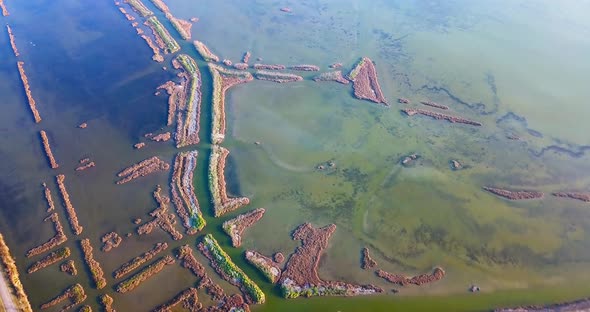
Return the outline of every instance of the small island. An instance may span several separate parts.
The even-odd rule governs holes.
[[[381,103],[387,105],[387,102],[382,92],[379,84],[376,70],[372,60],[364,56],[351,71],[348,75],[348,79],[353,82],[354,96],[359,99],[365,99],[377,103]]]
[[[226,193],[225,170],[226,159],[229,154],[229,150],[217,145],[213,145],[209,161],[209,186],[213,197],[214,213],[215,217],[219,217],[231,211],[233,211],[249,203],[249,199],[247,197],[235,198],[229,198]]]

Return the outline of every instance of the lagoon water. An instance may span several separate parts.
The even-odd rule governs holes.
[[[269,64],[316,64],[326,71],[331,63],[342,62],[346,73],[362,55],[374,60],[383,92],[391,108],[353,98],[350,86],[309,80],[281,85],[259,80],[232,88],[226,98],[228,134],[222,145],[231,150],[226,175],[230,194],[250,197],[251,204],[221,219],[213,218],[207,183],[209,146],[211,81],[205,62],[199,58],[190,42],[181,40],[169,23],[163,23],[182,45],[182,51],[197,59],[203,76],[203,97],[198,165],[193,183],[208,225],[202,233],[213,233],[230,255],[267,293],[267,304],[251,307],[255,311],[355,311],[426,310],[479,311],[501,306],[561,302],[590,296],[590,204],[549,196],[553,191],[590,191],[590,127],[589,118],[590,40],[589,1],[319,1],[216,1],[168,0],[168,7],[180,19],[200,18],[192,27],[192,38],[204,42],[217,56],[237,62],[246,50],[252,52],[251,64],[259,57]],[[5,1],[11,15],[0,19],[12,27],[43,122],[34,124],[21,84],[7,34],[0,35],[0,157],[0,228],[15,258],[34,309],[76,281],[82,284],[89,296],[85,303],[98,310],[96,296],[109,292],[119,311],[148,311],[195,283],[193,275],[178,265],[173,265],[124,296],[113,291],[112,270],[157,242],[169,242],[168,252],[185,243],[194,247],[200,235],[173,242],[162,232],[124,239],[122,246],[108,253],[100,252],[100,237],[111,230],[123,235],[134,231],[133,218],[149,219],[148,213],[156,207],[150,194],[157,184],[168,186],[169,173],[155,174],[124,185],[114,185],[117,171],[154,154],[169,162],[178,151],[171,143],[150,143],[140,151],[132,148],[147,132],[158,132],[166,124],[166,97],[153,95],[157,86],[175,77],[168,55],[163,65],[151,61],[151,52],[111,1]],[[305,221],[320,227],[334,222],[338,227],[319,265],[322,279],[377,284],[386,290],[384,296],[282,300],[279,291],[243,260],[243,250],[254,249],[268,255],[279,251],[288,256],[299,243],[290,239],[291,230]],[[53,236],[50,224],[41,222],[47,214],[40,183],[49,183],[79,274],[73,278],[60,272],[57,265],[26,275],[26,268],[38,258],[25,259],[25,251]],[[360,249],[367,245],[382,270],[410,275],[428,273],[437,265],[448,273],[442,281],[419,287],[397,287],[360,268]],[[418,117],[408,117],[400,112],[399,96],[412,99],[412,108],[425,99],[448,105],[452,113],[483,123],[481,128]],[[219,226],[227,218],[258,207],[266,207],[265,217],[245,233],[242,248],[233,248]],[[78,239],[89,237],[109,283],[104,290],[95,290],[81,258]],[[66,184],[84,230],[80,238],[71,234],[53,177],[58,173],[66,174]],[[546,192],[543,200],[510,202],[480,190],[485,185]],[[42,129],[47,131],[60,169],[50,170],[37,134]],[[79,159],[89,157],[98,165],[82,173],[73,171]],[[412,152],[422,156],[412,167],[403,167],[399,160]],[[208,267],[210,275],[231,294],[239,291],[223,281]],[[466,168],[453,172],[448,162],[458,159]],[[479,294],[466,293],[472,283],[483,289]],[[147,0],[143,1],[164,22],[164,16]],[[333,161],[336,167],[318,171],[316,167]],[[291,7],[292,13],[281,13],[280,7]],[[88,129],[75,128],[82,122],[88,122]],[[200,300],[206,303],[208,296],[200,291]]]

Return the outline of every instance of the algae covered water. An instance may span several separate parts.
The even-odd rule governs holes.
[[[132,149],[145,133],[166,130],[167,98],[153,95],[157,86],[175,77],[168,55],[162,65],[151,61],[151,52],[111,1],[80,2],[67,0],[32,2],[4,0],[11,14],[1,19],[12,28],[43,123],[33,123],[7,35],[0,35],[0,102],[1,107],[0,228],[15,260],[34,310],[74,283],[81,283],[89,297],[84,303],[98,309],[97,295],[109,293],[120,311],[149,311],[195,283],[191,273],[175,263],[130,293],[118,295],[111,272],[124,262],[162,241],[170,243],[169,252],[186,243],[194,247],[204,234],[212,233],[232,258],[266,293],[267,303],[250,307],[255,311],[359,311],[424,310],[481,311],[499,307],[562,302],[590,296],[590,205],[586,202],[552,196],[552,192],[590,192],[590,131],[587,83],[590,79],[590,24],[585,15],[590,9],[588,1],[342,1],[216,1],[203,4],[187,0],[165,1],[178,19],[200,18],[192,27],[192,38],[204,42],[217,56],[239,62],[246,50],[266,64],[316,64],[325,72],[331,63],[342,62],[346,74],[363,55],[373,59],[388,107],[354,98],[351,86],[311,80],[315,73],[303,73],[304,81],[282,84],[258,80],[232,88],[226,95],[227,137],[222,145],[231,151],[225,171],[229,195],[250,197],[250,204],[221,219],[213,218],[207,170],[210,147],[212,82],[206,65],[189,42],[182,40],[150,0],[143,3],[159,17],[187,54],[197,59],[202,78],[201,140],[193,184],[208,226],[202,233],[173,242],[164,232],[124,239],[122,246],[108,253],[100,252],[100,236],[113,230],[123,236],[135,231],[134,218],[146,219],[155,206],[151,193],[157,185],[169,186],[169,172],[157,173],[123,185],[115,185],[117,171],[154,155],[170,163],[178,151],[171,143],[149,143],[143,150]],[[306,221],[318,227],[334,223],[338,227],[319,263],[320,278],[376,285],[386,290],[382,296],[283,299],[278,288],[265,281],[262,274],[243,260],[244,250],[253,249],[265,254],[291,254],[300,243],[291,239],[291,231]],[[67,276],[55,265],[30,275],[25,271],[35,261],[24,257],[26,251],[53,236],[51,225],[45,221],[42,181],[50,184],[79,275]],[[360,267],[361,247],[368,247],[381,270],[412,276],[431,272],[435,266],[445,268],[443,280],[420,286],[397,286]],[[267,209],[263,218],[244,233],[242,248],[234,248],[220,226],[224,220],[259,207]],[[400,112],[407,107],[427,109],[419,101],[432,101],[449,106],[449,113],[482,123],[479,128]],[[85,231],[82,238],[71,235],[53,176],[66,173],[66,185]],[[81,256],[77,240],[88,237],[94,245],[96,259],[103,265],[108,286],[95,290]],[[481,190],[485,186],[544,192],[541,200],[510,201]],[[37,132],[46,129],[60,169],[49,169]],[[210,276],[230,294],[240,292],[206,266]],[[95,168],[75,173],[78,161],[87,156],[97,163]],[[412,153],[420,156],[407,167],[401,161]],[[200,289],[198,298],[209,305],[208,296]],[[480,293],[468,293],[470,285],[480,286]],[[411,104],[398,104],[398,98],[410,98]],[[461,163],[461,170],[453,170],[453,159]],[[198,261],[209,262],[195,251]],[[88,129],[75,128],[86,121]]]

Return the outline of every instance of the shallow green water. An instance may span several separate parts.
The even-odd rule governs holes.
[[[254,311],[366,311],[417,310],[480,311],[499,306],[548,303],[587,297],[590,259],[590,207],[584,203],[547,197],[539,201],[510,203],[480,191],[483,184],[548,191],[563,190],[589,191],[589,167],[585,145],[590,144],[587,100],[590,95],[583,83],[589,79],[590,26],[583,13],[589,8],[586,2],[514,1],[477,2],[457,1],[408,2],[404,1],[302,1],[290,3],[218,1],[200,5],[188,0],[169,1],[168,5],[178,18],[200,17],[193,27],[193,38],[205,42],[218,56],[238,61],[247,49],[267,63],[328,65],[340,60],[346,73],[362,55],[375,60],[381,86],[392,107],[388,108],[352,98],[350,86],[308,81],[282,85],[257,81],[235,87],[227,94],[228,135],[223,145],[231,150],[227,173],[229,193],[250,197],[251,205],[230,215],[265,206],[266,216],[246,233],[242,248],[232,248],[219,227],[225,219],[213,219],[206,180],[209,149],[211,77],[189,42],[181,41],[168,22],[163,23],[182,45],[182,51],[198,59],[204,85],[198,165],[195,175],[195,189],[208,223],[205,233],[213,232],[237,264],[261,285],[269,300]],[[109,272],[159,241],[168,241],[172,250],[186,242],[194,246],[200,236],[173,243],[163,232],[124,240],[122,247],[105,254],[99,251],[99,237],[112,230],[122,235],[135,229],[130,220],[144,218],[155,207],[150,195],[157,183],[167,187],[168,173],[158,174],[122,186],[114,185],[115,174],[122,168],[155,154],[171,162],[177,150],[169,143],[152,143],[138,152],[131,148],[147,132],[158,131],[166,121],[166,98],[152,96],[156,86],[174,77],[174,72],[161,70],[162,64],[152,63],[150,51],[110,1],[87,3],[65,0],[34,3],[7,0],[11,16],[3,19],[12,26],[43,121],[41,125],[33,125],[6,34],[0,36],[0,97],[2,105],[0,147],[0,231],[4,234],[22,273],[32,261],[22,257],[27,249],[46,240],[52,234],[49,224],[40,224],[45,215],[40,182],[49,182],[80,275],[66,278],[55,266],[21,277],[35,308],[75,281],[82,284],[89,296],[86,303],[98,308],[94,298],[105,291],[113,295],[118,311],[149,310],[195,283],[192,274],[175,264],[128,295],[113,294],[114,280]],[[290,239],[291,230],[305,221],[321,226],[334,222],[338,227],[319,266],[322,279],[377,284],[387,290],[386,296],[286,300],[241,258],[245,249],[255,249],[267,255],[279,251],[289,255],[298,244]],[[103,291],[94,290],[79,255],[77,239],[71,234],[52,177],[58,173],[65,173],[68,189],[85,230],[81,238],[90,237],[107,278],[109,286]],[[442,266],[448,274],[442,281],[421,287],[394,287],[359,266],[360,248],[369,245],[381,269],[410,275],[430,272],[434,266]],[[401,115],[397,97],[409,97],[414,103],[428,99],[451,106],[452,113],[484,123],[478,128]],[[46,128],[61,169],[49,170],[36,134]],[[78,159],[90,156],[98,166],[83,173],[73,173]],[[398,163],[403,156],[413,153],[422,155],[416,165],[407,169]],[[467,169],[451,172],[448,162],[457,158]],[[472,282],[483,288],[479,295],[465,293]],[[335,169],[319,171],[314,168],[333,160]],[[230,294],[238,290],[215,277]],[[74,126],[88,120],[89,128],[82,131]],[[291,6],[293,14],[279,12],[282,6]],[[522,137],[521,142],[506,139],[510,135]],[[162,14],[144,0],[164,22]]]

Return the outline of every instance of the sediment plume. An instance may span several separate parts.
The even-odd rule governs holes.
[[[144,23],[144,25],[148,26],[152,31],[158,45],[165,53],[174,53],[180,50],[180,46],[176,41],[170,34],[167,29],[163,26],[156,16],[150,16]]]
[[[201,102],[201,75],[195,60],[186,54],[180,54],[173,62],[174,68],[182,68],[184,71],[179,75],[182,79],[180,92],[176,98],[177,102],[177,122],[175,136],[176,146],[178,148],[199,143],[200,118]]]
[[[279,283],[284,297],[289,298],[296,298],[300,296],[312,296],[335,295],[347,296],[362,295],[381,293],[382,289],[373,285],[356,285],[338,281],[324,281],[319,278],[318,273],[318,267],[322,253],[327,247],[329,239],[336,229],[336,225],[332,224],[321,228],[315,228],[309,223],[304,223],[295,229],[292,235],[293,240],[300,240],[302,244],[290,257],[286,264],[285,268],[281,275]]]
[[[574,199],[586,202],[590,202],[590,193],[570,192],[555,192],[551,194],[556,197],[567,198]]]
[[[10,15],[9,12],[6,7],[4,3],[4,0],[0,0],[0,7],[2,11],[2,15],[4,16],[8,16]]]
[[[61,224],[58,216],[56,212],[55,212],[50,215],[44,219],[44,223],[49,219],[53,224],[56,234],[48,241],[27,251],[25,257],[29,258],[39,254],[44,253],[58,246],[67,241],[67,238],[64,232],[63,226]]]
[[[482,189],[498,196],[511,200],[520,200],[539,199],[544,197],[544,193],[536,191],[528,191],[526,190],[516,191],[485,186]]]
[[[377,264],[376,261],[371,258],[369,253],[369,249],[367,247],[363,247],[365,248],[362,248],[362,261],[361,268],[365,270],[374,268]]]
[[[336,62],[338,63],[334,63],[330,65],[329,64],[329,68],[336,69],[338,69],[342,67],[343,65],[342,63]]]
[[[137,228],[137,234],[140,235],[147,234],[151,233],[154,228],[158,227],[162,230],[167,233],[171,236],[173,240],[178,240],[182,239],[183,235],[175,229],[176,220],[174,214],[170,213],[167,213],[169,207],[170,199],[166,196],[161,195],[161,188],[159,184],[156,189],[153,193],[154,198],[159,206],[149,214],[155,218],[151,221],[147,222]]]
[[[276,283],[279,279],[281,274],[281,269],[272,259],[261,254],[255,251],[249,250],[245,252],[245,257],[248,262],[261,271],[266,278],[272,283]]]
[[[172,199],[178,215],[186,229],[187,234],[192,235],[203,229],[206,223],[201,213],[199,203],[194,191],[193,177],[193,173],[196,167],[198,151],[193,151],[180,153],[175,157],[172,179],[170,186],[172,195]]]
[[[433,107],[445,110],[448,110],[449,108],[448,106],[440,104],[430,101],[421,101],[420,103],[424,105]]]
[[[66,311],[83,302],[87,297],[85,293],[84,288],[80,284],[76,284],[71,286],[66,289],[59,295],[48,302],[41,305],[40,309],[46,309],[54,306],[64,301],[69,299],[70,303],[60,309],[61,312]]]
[[[319,71],[320,69],[318,66],[314,65],[304,64],[300,64],[302,65],[294,65],[289,67],[290,70],[301,71]]]
[[[28,78],[24,69],[24,62],[20,61],[17,64],[21,80],[23,84],[28,101],[29,105],[34,117],[35,122],[37,123],[41,122],[41,118],[39,112],[36,107],[36,103],[32,95],[28,81]]]
[[[134,144],[134,148],[136,149],[140,149],[146,146],[146,144],[142,142]]]
[[[313,78],[313,80],[317,82],[322,81],[334,81],[343,84],[349,84],[349,80],[345,79],[342,75],[342,71],[332,71],[330,72],[325,72]]]
[[[165,15],[166,17],[184,40],[188,40],[191,39],[191,33],[192,23],[188,21],[174,17],[171,13],[166,13]]]
[[[286,67],[285,65],[277,64],[260,64],[258,63],[253,65],[253,68],[257,70],[282,70],[286,69]]]
[[[68,274],[72,276],[78,275],[77,274],[77,270],[75,266],[75,264],[73,260],[68,260],[66,261],[60,265],[60,271]]]
[[[174,307],[180,304],[185,309],[191,312],[201,311],[202,305],[198,300],[198,292],[196,288],[191,287],[176,295],[176,296],[165,303],[152,310],[152,312],[171,312]]]
[[[208,62],[219,62],[219,57],[209,50],[209,48],[202,42],[197,40],[193,42],[193,44],[197,51],[204,60]]]
[[[400,285],[401,286],[406,286],[410,284],[418,285],[419,286],[427,283],[431,283],[437,281],[441,279],[445,276],[445,271],[439,267],[435,267],[432,274],[423,274],[412,277],[408,277],[403,275],[398,274],[394,274],[381,270],[376,270],[376,275],[386,280],[391,283]]]
[[[242,62],[246,64],[248,63],[251,56],[251,55],[250,51],[248,51],[244,53],[242,60]]]
[[[102,241],[103,245],[100,249],[104,252],[107,252],[119,246],[122,241],[122,238],[115,232],[111,232],[106,234],[101,238],[101,243]]]
[[[294,74],[275,72],[264,71],[260,70],[262,71],[257,71],[255,74],[256,79],[276,82],[279,83],[283,83],[301,81],[303,80],[303,77]]]
[[[438,120],[444,120],[448,121],[452,123],[459,123],[476,126],[482,126],[482,124],[478,122],[466,119],[461,117],[443,114],[436,112],[431,111],[422,109],[416,109],[406,108],[401,110],[409,116],[414,116],[412,115],[420,114],[426,116],[431,117]]]
[[[61,174],[56,177],[57,183],[61,194],[64,206],[65,206],[67,215],[71,228],[75,235],[81,234],[83,230],[83,227],[79,225],[77,214],[70,200],[70,198],[65,185],[65,175]]]
[[[40,130],[40,135],[44,149],[46,155],[49,161],[51,168],[54,169],[58,168],[59,166],[54,157],[51,148],[46,132],[44,130]]]
[[[199,250],[205,257],[209,259],[211,265],[222,278],[240,289],[244,295],[247,303],[252,303],[261,304],[265,302],[265,295],[256,283],[253,281],[237,266],[233,262],[227,253],[224,251],[211,234],[207,234],[197,246]]]
[[[225,167],[226,159],[229,154],[229,150],[217,145],[213,145],[210,157],[209,168],[209,186],[213,197],[214,213],[215,217],[219,217],[228,212],[233,211],[249,203],[249,199],[245,197],[237,198],[228,198],[226,189],[225,174]]]
[[[117,279],[118,279],[128,274],[138,268],[142,265],[150,260],[158,254],[163,251],[167,249],[168,245],[164,242],[165,243],[156,243],[154,247],[151,249],[136,257],[135,257],[122,265],[112,275]]]
[[[93,249],[88,238],[85,238],[80,241],[82,252],[85,262],[89,269],[93,280],[97,289],[103,289],[106,285],[106,280],[103,276],[104,274],[99,262],[94,259],[93,253]]]
[[[41,259],[31,265],[26,271],[30,274],[60,261],[70,256],[71,252],[68,247],[64,247],[50,253]]]
[[[89,162],[80,166],[76,167],[75,171],[83,171],[96,166],[94,162]]]
[[[225,111],[225,95],[228,89],[236,85],[249,82],[253,80],[253,76],[248,72],[244,72],[227,69],[217,65],[209,63],[209,69],[213,79],[212,112],[212,132],[211,137],[213,144],[219,144],[224,140],[226,128]]]
[[[124,2],[129,4],[132,8],[135,11],[143,17],[153,16],[153,12],[146,7],[141,0],[124,0]]]
[[[170,265],[175,263],[175,259],[169,255],[164,257],[163,257],[148,266],[126,280],[123,281],[116,286],[116,291],[120,293],[125,293],[133,290],[146,280],[158,273],[161,272],[166,265]]]
[[[151,138],[152,141],[159,142],[165,142],[171,139],[171,134],[170,132],[166,132],[164,133],[163,133],[156,135]]]
[[[19,312],[33,312],[22,284],[20,280],[18,271],[14,259],[10,253],[9,249],[5,242],[2,234],[0,234],[0,258],[1,268],[6,277],[6,284],[9,288],[13,297],[12,303],[17,307]]]
[[[54,210],[55,208],[54,202],[52,198],[51,191],[48,187],[46,183],[42,183],[42,185],[44,189],[44,196],[48,206],[46,212],[50,212]]]
[[[116,312],[116,311],[112,306],[114,301],[112,297],[107,294],[103,294],[99,296],[99,301],[102,307],[104,312]]]
[[[254,210],[240,215],[235,218],[225,221],[222,226],[223,230],[231,237],[233,247],[240,247],[241,245],[243,232],[262,218],[265,212],[265,208],[259,208]]]
[[[117,174],[118,177],[123,178],[115,183],[118,184],[123,184],[131,181],[140,177],[142,177],[158,171],[165,171],[169,169],[170,165],[157,157],[158,156],[154,156],[138,163],[126,168]]]
[[[183,92],[186,86],[183,84],[177,84],[172,81],[168,81],[157,88],[158,90],[162,89],[166,90],[169,97],[168,100],[168,109],[167,122],[167,126],[172,126],[176,115],[177,107],[179,106],[179,102],[182,98]]]
[[[355,67],[351,71],[347,78],[353,82],[354,96],[359,99],[364,99],[378,103],[388,104],[382,92],[378,81],[377,72],[373,63],[373,61],[366,57],[363,57]]]
[[[18,49],[16,45],[14,33],[13,35],[11,27],[7,24],[6,26],[10,41],[11,46],[13,50],[15,57],[17,57],[20,55]],[[1,4],[1,0],[0,0],[0,2]]]
[[[245,70],[249,68],[249,65],[245,63],[237,63],[233,64],[233,66],[235,69],[241,70]]]

